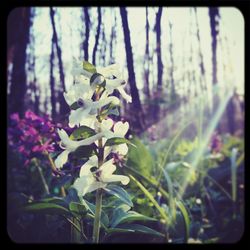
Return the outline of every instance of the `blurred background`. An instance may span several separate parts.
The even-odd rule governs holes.
[[[8,172],[8,234],[15,242],[77,242],[72,236],[72,226],[56,213],[52,214],[28,213],[20,209],[25,205],[43,198],[62,197],[69,203],[71,198],[70,188],[86,156],[81,155],[81,162],[71,160],[62,168],[64,176],[58,176],[57,170],[53,168],[53,161],[62,150],[59,146],[59,140],[56,128],[64,128],[69,134],[73,131],[68,126],[69,109],[62,94],[73,84],[73,77],[71,73],[74,58],[81,61],[85,60],[99,67],[118,64],[127,83],[125,89],[132,97],[132,103],[127,104],[124,100],[118,117],[112,119],[126,119],[130,124],[129,138],[137,147],[129,147],[128,155],[117,169],[118,173],[134,175],[145,187],[167,214],[178,213],[173,228],[164,227],[161,223],[162,219],[151,201],[136,184],[131,182],[125,189],[132,195],[135,211],[158,220],[155,224],[145,224],[159,232],[163,232],[165,238],[156,238],[149,234],[141,235],[137,234],[113,237],[106,242],[155,242],[192,243],[235,242],[241,238],[244,230],[244,83],[244,19],[237,8],[199,7],[92,7],[35,7],[13,9],[8,16],[7,37],[7,58]],[[166,191],[171,193],[170,199],[164,195]],[[94,202],[95,197],[93,193],[89,201]],[[181,201],[182,210],[178,205]],[[113,93],[119,97],[119,93]]]
[[[242,135],[243,131],[244,101],[244,20],[239,10],[235,8],[212,8],[140,7],[130,7],[126,8],[112,7],[90,7],[77,8],[46,7],[42,8],[16,8],[9,14],[8,21],[8,113],[18,112],[22,117],[25,110],[30,109],[39,114],[46,113],[59,122],[66,121],[69,111],[62,94],[74,82],[71,73],[73,57],[82,60],[86,60],[98,66],[105,66],[115,63],[119,64],[121,70],[127,82],[127,91],[132,94],[133,102],[128,105],[124,102],[124,107],[121,111],[122,116],[130,122],[132,130],[138,134],[156,127],[156,136],[167,136],[177,130],[185,122],[195,119],[201,108],[205,118],[204,125],[214,118],[216,111],[220,113],[214,126],[222,132]],[[186,133],[189,134],[193,131],[192,126]]]

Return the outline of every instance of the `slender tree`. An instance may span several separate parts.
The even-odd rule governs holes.
[[[54,48],[53,37],[52,40],[51,46],[50,63],[50,94],[51,106],[51,110],[52,118],[55,119],[57,115],[56,108],[56,103],[55,86],[54,69]]]
[[[196,28],[196,33],[198,44],[198,48],[200,63],[199,63],[201,75],[200,80],[201,85],[201,89],[205,92],[207,90],[207,86],[205,72],[204,62],[203,55],[201,49],[201,47],[200,32],[199,28],[197,12],[197,8],[195,6],[194,9],[195,18]],[[202,83],[203,81],[203,85]]]
[[[150,99],[150,95],[149,80],[149,72],[150,68],[149,57],[149,28],[148,11],[148,7],[146,7],[146,39],[145,54],[144,71],[144,80],[145,78],[144,91],[145,95],[148,100]]]
[[[87,61],[89,60],[89,55],[88,51],[89,45],[90,26],[90,18],[89,14],[88,7],[83,7],[84,18],[85,22],[85,35],[83,45],[84,56],[84,60]]]
[[[8,18],[7,41],[8,61],[13,64],[11,76],[11,80],[10,91],[8,98],[8,112],[18,112],[22,116],[24,113],[24,101],[27,88],[26,79],[26,73],[25,69],[26,59],[26,50],[29,40],[31,8],[15,8],[10,14]]]
[[[55,20],[54,15],[55,17],[55,12],[53,8],[51,6],[50,8],[50,15],[53,33],[52,34],[52,44],[54,44],[56,49],[58,61],[59,71],[60,82],[61,84],[60,90],[61,94],[59,94],[60,112],[61,115],[64,115],[69,111],[68,106],[62,94],[62,92],[64,92],[66,91],[65,84],[65,78],[62,59],[62,54],[61,49],[59,45],[59,41],[56,29]]]
[[[212,42],[212,78],[213,84],[217,84],[217,55],[216,57],[217,51],[217,44],[218,28],[219,20],[220,14],[219,16],[219,11],[218,7],[209,7],[209,13],[210,23]]]
[[[99,7],[97,8],[98,16],[98,22],[96,34],[95,39],[95,44],[93,50],[92,58],[92,62],[95,66],[96,62],[96,54],[98,46],[99,39],[100,35],[101,24],[102,20],[101,11],[101,7]]]
[[[138,129],[142,129],[143,127],[143,113],[141,104],[139,94],[136,83],[134,68],[133,61],[133,55],[131,43],[129,26],[128,24],[127,11],[125,7],[120,7],[120,12],[121,16],[124,35],[125,46],[127,63],[128,73],[128,81],[130,85],[131,94],[132,98],[132,102],[134,114],[137,114],[139,119],[136,119],[135,124],[134,124]]]
[[[109,47],[110,49],[110,57],[109,62],[110,64],[114,63],[114,50],[116,39],[116,30],[117,22],[116,13],[112,12],[114,13],[114,23],[111,29],[111,35]]]
[[[175,82],[174,79],[174,64],[173,47],[172,30],[173,25],[170,21],[169,24],[169,36],[170,40],[169,47],[170,63],[170,77],[171,99],[171,105],[172,103],[174,107],[175,106],[176,98]]]
[[[161,23],[162,11],[162,7],[159,7],[158,11],[156,14],[155,33],[156,31],[156,44],[157,62],[157,71],[158,76],[157,89],[158,91],[162,91],[162,84],[163,66],[161,54]]]

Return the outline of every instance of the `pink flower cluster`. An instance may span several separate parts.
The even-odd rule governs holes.
[[[41,117],[32,112],[31,110],[26,111],[23,119],[22,120],[16,112],[10,116],[10,121],[8,129],[8,142],[11,147],[16,151],[22,154],[25,160],[25,165],[27,165],[32,158],[41,156],[45,151],[50,152],[54,152],[56,146],[55,141],[58,140],[58,136],[56,132],[56,128],[62,126],[59,124],[55,125],[49,118],[48,116]]]

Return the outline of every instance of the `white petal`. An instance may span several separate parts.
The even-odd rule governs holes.
[[[118,105],[120,104],[120,100],[116,97],[115,96],[111,96],[109,97],[108,97],[105,99],[100,100],[96,103],[98,103],[98,108],[100,108],[112,102],[114,105]]]
[[[124,123],[120,121],[118,122],[114,125],[114,132],[117,137],[124,137],[127,132],[129,128],[129,123],[127,122]]]
[[[121,95],[127,102],[128,103],[132,103],[132,97],[126,93],[123,86],[119,87],[117,89]]]
[[[87,175],[91,174],[93,178],[94,178],[90,170],[91,168],[96,166],[97,168],[98,163],[98,159],[96,155],[95,155],[91,157],[90,157],[88,161],[84,164],[82,165],[79,175],[80,177],[85,176],[89,176]]]
[[[116,78],[119,74],[119,66],[116,64],[112,64],[106,67],[97,67],[97,72],[101,74],[105,77],[110,77],[114,75]]]
[[[113,146],[114,150],[114,152],[115,152],[121,155],[125,156],[128,152],[128,147],[126,143],[122,144],[121,144]]]
[[[102,131],[106,130],[110,130],[112,127],[114,123],[114,121],[113,120],[109,118],[110,119],[106,119],[101,122],[101,129]]]
[[[112,147],[106,146],[104,149],[104,153],[103,156],[105,160],[107,157],[111,152]],[[104,139],[105,139],[105,138],[104,137]]]
[[[60,138],[62,143],[67,147],[67,143],[68,145],[71,141],[69,138],[69,137],[65,130],[61,129],[58,129],[58,134]]]
[[[92,187],[95,182],[96,182],[94,178],[92,178],[89,176],[82,176],[84,177],[77,178],[73,185],[73,186],[77,191],[79,196],[83,196],[89,191],[89,187]]]
[[[71,128],[75,126],[75,125],[77,126],[86,124],[85,123],[85,119],[87,118],[89,119],[90,117],[88,115],[91,109],[90,107],[86,108],[79,108],[76,110],[71,110],[71,112],[69,118],[69,125]]]
[[[55,164],[57,168],[61,169],[66,162],[67,162],[68,158],[69,151],[65,150],[60,154],[58,155],[55,161]]]
[[[104,163],[103,164],[99,169],[101,170],[101,178],[109,176],[116,170],[116,166],[113,163],[113,158]]]
[[[127,185],[128,184],[130,180],[129,177],[122,175],[109,175],[111,176],[104,177],[103,181],[107,183],[112,182],[116,182],[120,181],[123,185]]]

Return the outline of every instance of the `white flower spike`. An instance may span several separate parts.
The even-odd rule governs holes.
[[[56,158],[55,163],[56,167],[60,169],[67,162],[69,153],[74,152],[77,148],[81,146],[85,146],[89,145],[93,143],[97,140],[103,137],[103,133],[99,133],[95,135],[85,139],[84,140],[76,141],[71,140],[67,134],[63,129],[58,129],[58,133],[61,140],[60,146],[65,150]]]
[[[83,196],[87,193],[94,191],[99,188],[104,188],[106,187],[108,183],[115,182],[120,182],[124,185],[128,184],[130,180],[127,176],[121,175],[115,175],[112,173],[116,170],[116,166],[113,163],[113,159],[110,160],[106,162],[98,169],[94,172],[91,172],[91,168],[96,167],[97,167],[98,163],[98,159],[97,156],[93,156],[89,158],[89,160],[81,167],[80,174],[80,178],[76,179],[76,180],[73,186],[74,186],[77,191],[79,196]]]

